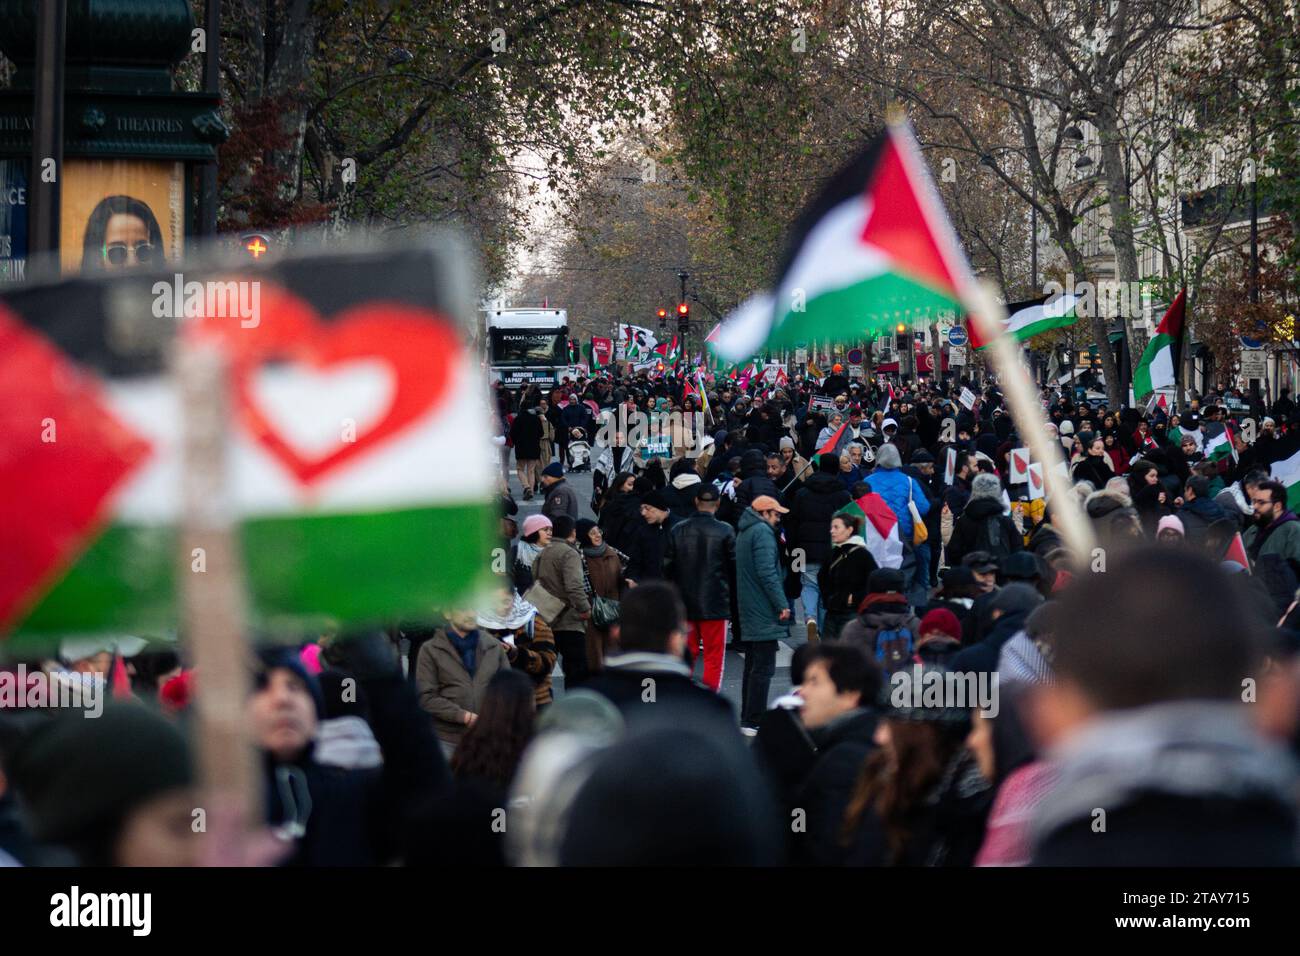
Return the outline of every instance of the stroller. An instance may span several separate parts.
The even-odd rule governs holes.
[[[568,469],[575,472],[590,471],[591,447],[583,429],[575,427],[570,432],[571,437],[567,449]]]

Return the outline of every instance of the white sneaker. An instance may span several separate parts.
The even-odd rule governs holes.
[[[753,727],[742,726],[740,729],[742,734],[747,737],[755,737],[758,732],[757,728]]]

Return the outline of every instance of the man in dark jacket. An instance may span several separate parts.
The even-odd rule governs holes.
[[[734,712],[725,698],[695,683],[684,660],[687,624],[685,610],[675,587],[664,581],[655,581],[630,589],[620,603],[620,620],[613,638],[617,651],[606,657],[604,671],[583,686],[610,699],[631,726],[667,725],[696,729],[710,736],[738,741]]]
[[[729,524],[716,519],[721,497],[712,486],[704,485],[697,496],[695,514],[670,528],[663,565],[665,578],[677,585],[684,601],[688,629],[687,646],[692,657],[702,647],[704,659],[703,683],[715,692],[719,690],[722,682],[726,639],[726,625],[731,612],[731,595],[735,572],[735,533]]]
[[[1224,519],[1228,516],[1210,494],[1210,479],[1198,475],[1188,479],[1184,493],[1184,503],[1176,512],[1184,527],[1187,543],[1198,546],[1203,543],[1207,531],[1211,524]]]
[[[839,463],[837,455],[820,455],[817,471],[810,475],[794,496],[784,523],[787,539],[794,555],[802,554],[803,563],[801,599],[806,617],[820,630],[824,625],[824,614],[819,593],[818,574],[830,551],[830,520],[837,511],[852,500],[850,494],[838,477]]]
[[[748,508],[755,498],[766,495],[781,501],[779,489],[768,473],[765,452],[750,448],[741,457],[741,484],[736,488],[735,501],[737,518]]]
[[[664,578],[664,559],[667,549],[669,531],[681,520],[671,514],[671,503],[661,489],[647,493],[642,499],[640,507],[641,516],[639,521],[633,521],[627,538],[629,562],[626,571],[626,577],[631,581],[640,582]]]
[[[1059,615],[1053,615],[1053,683],[1036,688],[1031,722],[1043,746],[1055,754],[1061,777],[1035,811],[1031,832],[1033,865],[1186,867],[1289,866],[1296,865],[1295,765],[1279,746],[1265,740],[1253,723],[1257,704],[1242,704],[1242,676],[1260,672],[1266,637],[1243,589],[1212,560],[1189,549],[1147,547],[1111,560],[1106,574],[1081,575],[1064,593]]]
[[[552,462],[543,469],[542,478],[546,499],[542,507],[542,514],[554,521],[557,516],[563,514],[568,516],[576,523],[580,515],[580,502],[577,494],[564,478],[563,466],[558,462]]]
[[[874,737],[877,719],[874,706],[882,685],[880,670],[858,646],[835,643],[818,645],[807,660],[798,694],[805,700],[800,712],[804,727],[808,730],[817,749],[816,761],[796,792],[791,812],[804,811],[804,829],[792,828],[791,860],[816,865],[834,865],[842,862],[843,852],[839,837],[845,812],[864,760],[874,748]]]

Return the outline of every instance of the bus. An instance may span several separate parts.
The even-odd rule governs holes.
[[[514,387],[534,383],[547,387],[557,384],[570,368],[567,310],[558,309],[519,309],[490,309],[486,311],[487,356],[490,380]]]

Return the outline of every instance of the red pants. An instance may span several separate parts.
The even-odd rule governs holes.
[[[715,692],[719,692],[722,681],[725,657],[726,619],[717,620],[690,621],[687,637],[687,648],[693,660],[702,644],[704,657],[703,676],[703,683]]]

